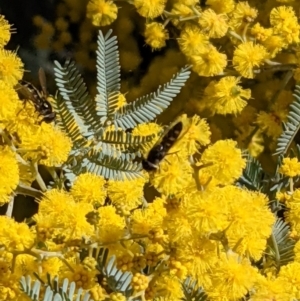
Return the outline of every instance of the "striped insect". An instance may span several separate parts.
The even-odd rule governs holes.
[[[50,123],[55,120],[56,114],[53,109],[50,103],[47,99],[48,93],[46,86],[46,77],[43,69],[41,67],[39,70],[39,79],[42,90],[43,91],[39,91],[34,85],[29,82],[22,80],[19,83],[17,89],[21,98],[25,100],[30,100],[34,106],[36,111],[38,112],[40,116],[43,116],[42,122]]]
[[[160,161],[161,162],[162,161],[181,133],[183,128],[183,123],[180,121],[173,126],[164,134],[162,138],[150,151],[146,159],[143,160],[142,163],[143,168],[148,171],[153,171],[158,169]]]

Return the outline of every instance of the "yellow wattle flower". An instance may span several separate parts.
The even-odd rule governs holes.
[[[262,65],[263,65],[265,60],[269,58],[269,54],[264,46],[258,44],[254,44],[251,40],[250,42],[246,42],[239,45],[235,50],[233,56],[233,65],[236,70],[244,77],[249,78],[253,78],[254,74],[255,68],[257,69]]]
[[[106,182],[104,177],[89,173],[85,173],[79,175],[76,179],[70,191],[76,201],[90,203],[98,207],[101,205],[103,205],[107,194],[106,190],[104,186]]]
[[[204,50],[201,50],[191,56],[191,61],[193,65],[193,69],[198,75],[203,76],[208,76],[206,77],[222,74],[228,62],[227,60],[227,56],[224,54],[219,52],[216,47],[212,45],[208,45]]]
[[[8,85],[12,86],[16,85],[18,81],[22,79],[24,71],[24,65],[20,58],[14,52],[7,50],[1,49],[0,47],[0,80],[5,81]]]
[[[16,154],[7,147],[0,147],[0,204],[4,204],[10,201],[9,195],[10,196],[19,183],[19,169]]]
[[[88,4],[87,5],[87,10],[86,17],[90,19],[94,26],[105,26],[111,24],[117,17],[117,13],[118,9],[116,5],[113,1],[107,0],[89,0]]]
[[[246,165],[246,160],[242,156],[241,150],[237,148],[237,142],[230,140],[220,140],[215,143],[207,148],[203,153],[201,157],[201,162],[203,165],[203,171],[208,175],[209,175],[222,185],[226,185],[231,184],[237,179],[241,176],[242,172]]]
[[[0,234],[0,238],[2,246],[4,246],[6,250],[10,252],[19,251],[23,251],[33,246],[35,238],[34,233],[30,229],[28,225],[24,223],[19,223],[10,218],[6,216],[0,216],[0,227],[1,229]]]
[[[204,91],[204,98],[207,99],[208,105],[211,111],[214,113],[225,115],[228,114],[235,114],[241,113],[247,104],[247,100],[249,100],[251,96],[251,89],[243,89],[239,84],[241,79],[233,76],[227,76],[222,78],[218,81],[211,81]]]
[[[29,151],[23,156],[30,159],[40,161],[40,163],[49,166],[58,166],[64,163],[67,159],[72,146],[72,143],[69,137],[68,137],[62,132],[51,124],[47,124],[43,122],[40,126],[34,125],[35,126],[29,125],[30,131],[22,131],[21,140],[20,146],[24,149]]]
[[[247,1],[242,1],[237,3],[235,7],[232,11],[230,15],[229,21],[229,25],[232,29],[236,30],[240,28],[241,26],[242,28],[247,24],[253,22],[256,18],[258,14],[258,10],[256,8],[252,8]]]
[[[232,253],[227,255],[223,254],[219,260],[217,266],[213,267],[210,273],[211,285],[204,289],[208,295],[218,299],[222,298],[226,298],[228,300],[237,300],[241,298],[247,294],[252,288],[255,283],[258,276],[258,270],[252,266],[250,261],[246,258],[241,258],[236,254]]]
[[[21,109],[22,108],[21,103],[18,96],[16,92],[11,85],[4,81],[5,80],[0,80],[0,97],[1,101],[0,112],[0,128],[4,128],[4,127],[9,125],[10,126],[15,123],[16,116]],[[0,70],[0,75],[1,73],[1,68]]]
[[[152,19],[157,17],[161,15],[162,14],[165,7],[166,1],[167,0],[133,0],[133,4],[140,15],[146,18]]]
[[[116,213],[115,207],[108,205],[109,206],[99,207],[98,211],[100,218],[97,226],[99,230],[95,235],[95,240],[102,244],[109,243],[115,243],[119,241],[119,240],[123,238],[126,232],[125,225],[125,219]]]
[[[233,11],[236,5],[234,0],[225,0],[227,1],[219,0],[207,0],[206,3],[207,7],[208,6],[212,9],[218,14],[225,13],[229,13]]]
[[[9,23],[4,17],[4,16],[0,14],[0,48],[4,47],[8,42],[10,40],[11,34],[11,27]]]
[[[137,207],[142,203],[143,197],[143,190],[146,180],[145,178],[141,177],[136,179],[130,180],[119,181],[115,180],[109,180],[108,183],[107,193],[112,203],[118,207],[126,212],[133,209]]]
[[[182,30],[178,39],[179,46],[181,51],[187,56],[190,57],[195,54],[200,50],[205,50],[205,47],[209,45],[209,40],[208,36],[203,33],[199,26],[187,24]]]
[[[152,47],[154,49],[160,49],[166,46],[166,41],[168,38],[168,33],[163,24],[157,23],[158,22],[154,22],[146,24],[146,26],[144,34],[146,43]]]
[[[223,14],[218,15],[216,12],[211,9],[207,9],[202,13],[200,18],[199,19],[199,24],[201,27],[203,32],[207,34],[210,38],[220,38],[224,36],[225,36],[229,27],[228,24],[228,19],[227,15]]]
[[[281,166],[279,170],[280,173],[284,174],[284,175],[292,178],[293,177],[300,175],[300,163],[297,158],[284,158]]]

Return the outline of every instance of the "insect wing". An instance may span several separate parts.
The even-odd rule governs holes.
[[[21,99],[30,100],[34,102],[36,102],[38,97],[39,97],[38,91],[31,83],[21,80],[17,86],[17,88],[16,89]]]
[[[44,70],[41,67],[39,70],[39,76],[40,84],[42,89],[42,93],[37,89],[30,83],[22,80],[18,83],[17,90],[19,94],[21,99],[27,100],[31,100],[31,101],[39,115],[43,117],[42,122],[50,123],[55,120],[56,114],[53,110],[51,104],[47,99],[48,94],[46,86],[46,78]]]
[[[44,69],[40,68],[38,74],[41,87],[42,90],[44,95],[42,96],[47,97],[48,95],[47,86],[46,77]]]

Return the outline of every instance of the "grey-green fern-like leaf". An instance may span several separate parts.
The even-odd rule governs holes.
[[[203,301],[208,300],[208,298],[203,289],[203,288],[198,286],[197,281],[192,279],[191,277],[187,277],[185,281],[182,283],[182,287],[184,295],[184,297],[180,300],[189,301]]]
[[[41,283],[39,280],[35,280],[32,284],[31,276],[25,276],[27,277],[22,276],[20,282],[20,289],[33,301],[93,301],[93,299],[90,299],[90,294],[87,292],[83,292],[82,288],[76,289],[76,286],[74,282],[69,283],[69,279],[64,279],[62,285],[60,286],[58,281],[58,277],[55,277],[52,281],[48,274],[48,283],[44,284],[46,288],[43,298],[40,298]]]
[[[84,133],[80,131],[84,128],[84,126],[74,110],[72,110],[72,105],[66,101],[58,94],[55,99],[55,103],[52,104],[56,112],[56,123],[59,128],[72,140],[73,147],[77,149],[82,147],[86,144],[86,140],[83,136]],[[78,126],[79,123],[82,126]]]
[[[124,180],[131,180],[136,178],[140,176],[141,167],[139,163],[127,161],[124,157],[119,158],[115,158],[110,156],[105,155],[100,152],[91,152],[91,154],[83,159],[83,165],[85,165],[87,171],[100,175],[107,179]]]
[[[135,159],[141,157],[141,153],[150,148],[155,135],[151,135],[146,137],[133,135],[126,130],[131,129],[140,124],[155,119],[163,110],[169,106],[173,98],[177,96],[190,74],[189,67],[182,68],[173,78],[170,82],[161,87],[155,92],[139,99],[118,109],[120,92],[120,73],[119,56],[116,37],[111,35],[111,30],[104,36],[100,30],[98,38],[97,63],[97,87],[98,93],[94,101],[87,92],[87,88],[79,72],[76,67],[75,63],[67,61],[63,66],[56,61],[54,70],[58,93],[54,107],[57,114],[57,124],[72,140],[73,146],[66,163],[62,166],[66,177],[72,183],[80,173],[88,172],[103,176],[107,179],[123,180],[136,178],[141,176],[142,165]]]
[[[181,89],[185,84],[190,74],[189,67],[185,67],[180,70],[170,81],[162,86],[160,86],[156,92],[141,97],[129,104],[120,108],[112,117],[112,121],[117,129],[120,127],[125,130],[131,128],[133,128],[139,124],[148,122],[153,120],[162,112],[167,108],[175,97],[179,94]]]
[[[283,155],[279,155],[277,159],[277,163],[275,172],[273,177],[270,177],[269,182],[268,180],[270,188],[268,189],[272,192],[277,192],[289,187],[290,183],[290,178],[287,176],[286,176],[279,172],[279,169],[282,164],[283,159]],[[300,177],[298,176],[297,176],[293,178],[294,182],[298,182]],[[296,147],[296,156],[300,159],[300,152],[299,154]],[[295,152],[294,154],[295,149],[291,150],[291,154],[295,156]]]
[[[77,114],[88,129],[94,125],[100,124],[96,113],[96,104],[91,98],[87,91],[87,88],[74,62],[66,61],[63,67],[58,61],[54,61],[56,66],[54,69],[55,81],[61,96],[65,101],[70,111]],[[79,124],[78,120],[77,117],[77,123]]]
[[[130,291],[131,289],[131,285],[132,273],[128,272],[123,272],[120,270],[116,268],[116,258],[115,256],[111,256],[103,270],[104,275],[106,275],[108,284],[112,289],[113,287],[115,291],[119,291],[125,293]]]
[[[277,219],[273,227],[271,236],[267,242],[267,248],[266,255],[269,262],[271,261],[278,269],[282,266],[290,262],[294,259],[294,247],[295,243],[290,237],[290,228],[288,224],[281,219]]]
[[[85,154],[80,156],[80,160],[76,160],[75,157],[73,161],[73,165],[70,169],[70,165],[65,165],[64,170],[66,173],[66,177],[72,182],[77,175],[88,172],[98,175],[100,175],[107,179],[124,180],[126,179],[131,180],[136,178],[140,176],[141,168],[141,164],[134,162],[126,160],[126,155],[116,158],[112,156],[106,155],[103,152],[92,150]]]
[[[297,84],[293,95],[295,99],[291,105],[290,106],[290,111],[287,118],[287,122],[283,124],[283,131],[277,141],[277,147],[275,152],[274,155],[285,155],[288,150],[295,136],[299,130],[300,126],[300,86],[298,85]]]
[[[274,176],[269,179],[270,183],[270,191],[273,192],[277,192],[279,191],[285,187],[286,189],[289,185],[289,178],[284,176],[281,174],[278,173],[274,175]]]
[[[130,296],[132,293],[131,282],[133,274],[129,272],[123,272],[120,270],[116,268],[116,258],[114,255],[108,258],[108,251],[104,252],[101,253],[97,259],[98,264],[98,268],[101,274],[102,275],[106,278],[106,282],[110,289],[114,291],[115,292],[120,292],[124,294],[126,296]]]
[[[239,186],[244,186],[249,189],[252,190],[257,191],[261,190],[262,186],[263,186],[262,182],[264,174],[264,171],[259,161],[255,158],[254,158],[249,154],[247,154],[246,157],[247,161],[246,166],[241,177],[238,179],[237,184]]]
[[[151,142],[155,136],[155,134],[147,136],[137,136],[130,134],[132,133],[127,133],[121,130],[117,130],[119,131],[105,131],[102,136],[100,140],[101,143],[106,144],[112,146],[120,151],[124,152],[131,149],[132,151],[137,150],[141,150],[145,148],[150,145]]]
[[[105,266],[107,262],[109,253],[109,249],[105,248],[98,248],[92,251],[94,251],[93,257],[97,260],[97,263],[100,270],[105,267]]]
[[[100,118],[102,124],[104,124],[106,120],[117,108],[118,99],[120,91],[120,75],[119,54],[117,50],[118,48],[116,35],[111,37],[112,30],[109,30],[105,36],[103,36],[102,31],[99,32],[97,44],[98,44],[97,57],[97,88],[98,94],[96,98],[97,107],[98,115]]]

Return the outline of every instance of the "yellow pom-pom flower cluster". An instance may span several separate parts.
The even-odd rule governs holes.
[[[264,185],[246,189],[238,180],[247,166],[247,158],[240,149],[247,148],[251,154],[261,158],[271,171],[276,161],[268,155],[274,151],[276,140],[282,132],[282,122],[286,122],[293,96],[290,89],[299,78],[300,26],[297,16],[300,6],[297,1],[250,1],[218,0],[196,1],[134,0],[127,3],[104,0],[75,1],[63,0],[56,8],[56,17],[53,24],[38,15],[31,20],[39,30],[33,44],[40,49],[51,49],[60,54],[69,46],[75,43],[74,55],[79,65],[93,72],[96,66],[90,52],[98,47],[94,38],[97,27],[106,26],[112,27],[118,36],[122,69],[127,74],[134,74],[132,78],[122,80],[123,89],[119,96],[116,110],[127,106],[127,102],[150,92],[167,80],[184,65],[189,64],[194,73],[163,118],[169,121],[184,111],[176,121],[182,123],[183,129],[154,171],[141,173],[141,178],[121,181],[84,173],[77,176],[73,182],[64,183],[57,172],[67,160],[72,146],[71,140],[52,124],[41,123],[37,112],[29,101],[19,99],[17,86],[24,74],[24,65],[15,52],[5,49],[12,31],[8,21],[0,14],[0,132],[1,136],[0,161],[0,202],[13,204],[14,196],[25,192],[39,200],[39,211],[33,216],[34,226],[15,221],[9,211],[0,220],[0,294],[2,299],[21,300],[23,296],[17,283],[22,275],[37,273],[39,278],[46,282],[47,275],[65,277],[90,294],[96,300],[183,300],[187,291],[182,285],[191,278],[210,300],[295,300],[300,298],[300,221],[299,158],[284,158],[274,177],[265,178],[259,184],[269,182],[276,191],[267,195]],[[291,229],[290,239],[295,257],[280,263],[276,240],[279,236],[275,205],[284,211],[282,216]],[[102,254],[104,247],[109,251],[104,255],[114,263],[120,274],[125,271],[131,286],[131,296],[113,286],[112,276],[101,277],[108,266],[102,266],[91,256]],[[164,130],[156,123],[145,123],[132,129],[132,135],[145,136],[154,135],[153,144]],[[153,57],[143,61],[140,40],[142,36],[147,47],[157,51]],[[44,182],[39,165],[53,178],[53,182]],[[149,67],[142,79],[137,69],[141,62]],[[153,146],[149,144],[141,150],[145,158]]]
[[[114,1],[96,0],[90,0],[87,6],[87,18],[91,19],[91,22],[96,26],[105,26],[110,24],[116,19],[117,15],[117,6],[112,2]]]
[[[133,276],[132,281],[132,286],[135,291],[140,291],[145,290],[148,286],[148,277],[139,273],[137,273]]]
[[[154,49],[160,49],[166,45],[166,40],[168,36],[168,34],[166,30],[164,29],[163,25],[159,23],[154,22],[146,25],[145,33],[145,39],[146,43],[152,47]]]
[[[105,181],[103,177],[88,173],[79,175],[72,186],[71,193],[74,198],[80,202],[90,203],[97,207],[104,204],[105,199],[107,195],[105,185]]]

